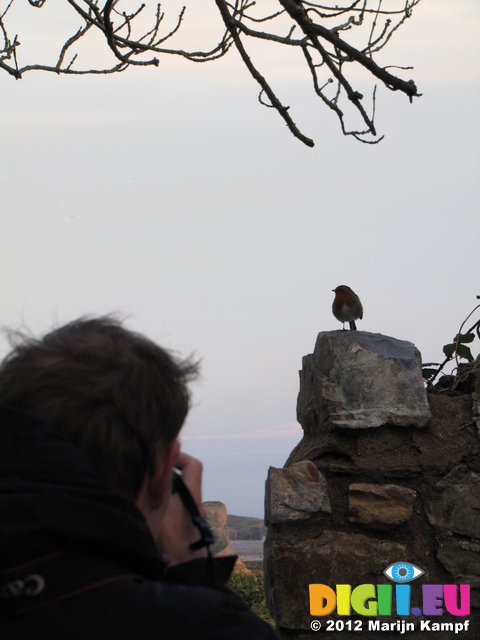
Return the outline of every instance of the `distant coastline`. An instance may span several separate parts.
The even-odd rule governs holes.
[[[263,561],[263,556],[264,538],[261,540],[231,540],[231,544],[235,554],[239,556],[239,559],[243,561],[256,562]]]

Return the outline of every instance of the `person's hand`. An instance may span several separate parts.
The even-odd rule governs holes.
[[[198,558],[205,557],[206,553],[205,548],[193,552],[190,548],[190,544],[196,542],[201,537],[198,528],[193,525],[191,518],[182,503],[178,493],[174,493],[169,496],[168,506],[156,540],[158,549],[169,556],[171,565],[177,564]],[[202,491],[201,486],[203,466],[200,461],[185,453],[180,452],[173,466],[181,472],[183,480],[190,492],[200,512],[202,513]]]

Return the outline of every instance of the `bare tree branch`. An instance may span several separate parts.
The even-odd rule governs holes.
[[[230,14],[224,0],[216,0],[218,6],[223,19],[241,56],[243,61],[253,77],[259,83],[262,88],[259,98],[263,105],[274,107],[285,121],[288,127],[295,137],[299,139],[308,146],[313,147],[314,143],[311,139],[303,135],[291,118],[288,112],[289,107],[284,106],[277,97],[265,79],[256,68],[253,64],[243,45],[234,21],[230,22]],[[267,95],[271,105],[269,105],[261,100],[263,92]]]
[[[19,64],[21,49],[18,34],[10,39],[7,27],[15,0],[6,0],[4,9],[0,9],[0,69],[19,80],[28,71],[40,70],[60,74],[101,74],[121,72],[133,66],[158,66],[161,56],[178,56],[196,62],[213,61],[225,55],[233,44],[252,77],[260,86],[259,102],[278,112],[294,136],[308,146],[313,146],[313,141],[300,130],[291,117],[290,112],[254,59],[258,52],[255,43],[263,42],[272,47],[285,47],[299,53],[313,82],[313,92],[339,119],[342,132],[370,144],[380,141],[375,124],[376,81],[390,90],[404,93],[411,100],[420,95],[414,81],[400,77],[397,73],[412,68],[396,64],[381,66],[375,57],[411,15],[419,0],[347,0],[342,5],[336,0],[311,1],[307,0],[267,0],[258,4],[253,0],[214,0],[225,27],[216,45],[206,51],[193,51],[172,46],[182,29],[186,13],[186,7],[180,9],[172,26],[164,28],[165,14],[159,4],[147,1],[132,8],[132,2],[125,0],[65,0],[81,23],[72,35],[66,36],[55,63]],[[81,66],[83,45],[93,33],[100,33],[113,57],[113,63],[95,68]],[[374,80],[367,90],[371,96],[369,106],[365,104],[364,89],[360,88],[359,77]],[[348,104],[360,120],[361,126],[347,126],[346,120],[352,120],[350,107],[348,118],[345,111]],[[47,0],[28,0],[31,7],[42,10]],[[149,27],[145,28],[145,14],[153,4],[154,8]]]

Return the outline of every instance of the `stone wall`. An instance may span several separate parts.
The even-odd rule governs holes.
[[[409,562],[426,572],[411,584],[411,604],[421,603],[422,584],[471,584],[470,631],[452,635],[452,631],[434,633],[436,640],[480,637],[479,615],[480,597],[480,444],[477,414],[479,409],[480,375],[473,373],[472,392],[452,397],[425,393],[421,372],[420,355],[413,344],[376,334],[337,331],[320,333],[313,353],[303,358],[296,415],[305,435],[290,455],[283,469],[270,468],[266,484],[265,512],[268,531],[265,546],[265,584],[267,601],[281,637],[302,639],[316,636],[310,629],[309,584],[350,585],[390,583],[383,572],[392,562]],[[408,634],[409,639],[425,637],[418,629],[423,616],[402,618],[415,623],[415,631]],[[449,614],[433,621],[464,621]],[[382,622],[395,622],[400,616],[382,617]],[[334,638],[351,637],[351,633],[336,632]],[[385,639],[396,636],[395,630],[380,636]]]

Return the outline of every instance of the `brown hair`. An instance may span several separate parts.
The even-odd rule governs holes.
[[[39,340],[23,337],[0,366],[0,404],[23,411],[53,426],[61,436],[77,445],[86,455],[97,472],[111,485],[133,498],[137,496],[146,474],[154,473],[155,447],[158,443],[168,444],[177,437],[189,409],[190,395],[187,383],[198,374],[198,364],[188,359],[183,361],[143,336],[125,329],[118,320],[109,317],[80,318],[49,333]]]

